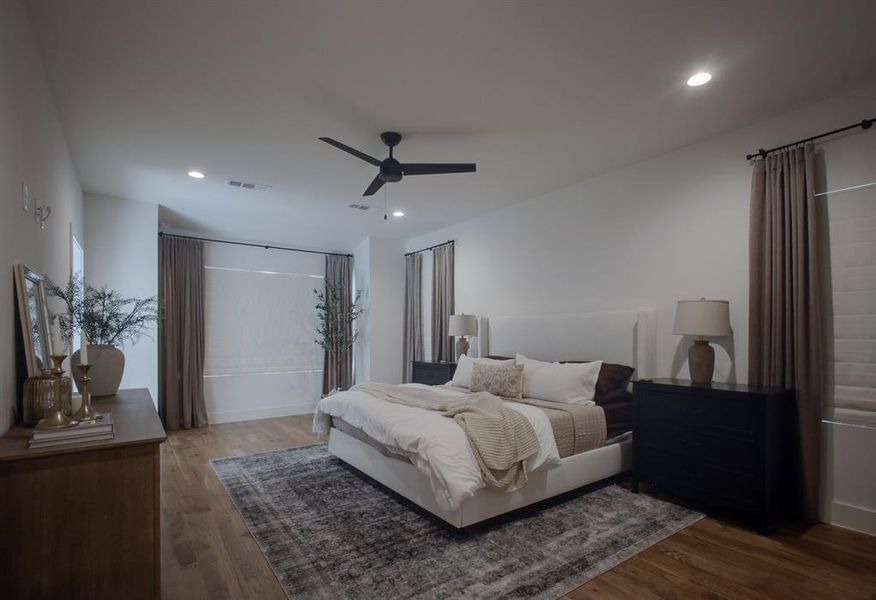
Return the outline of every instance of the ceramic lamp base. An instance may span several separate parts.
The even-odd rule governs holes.
[[[694,344],[690,347],[688,359],[690,376],[692,382],[698,384],[710,384],[714,373],[715,353],[713,349],[706,340],[695,340]]]
[[[456,359],[458,363],[459,357],[463,354],[467,354],[469,348],[469,344],[465,337],[460,337],[457,342],[455,347],[456,351]]]

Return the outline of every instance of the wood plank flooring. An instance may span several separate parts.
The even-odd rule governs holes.
[[[564,596],[562,600],[671,598],[764,599],[876,599],[876,539],[828,525],[782,529],[768,538],[708,517]],[[213,458],[271,450],[313,443],[309,415],[216,425],[204,429],[171,433],[162,447],[161,484],[162,529],[161,533],[162,595],[165,599],[231,598],[269,600],[286,597],[253,538],[207,462]]]

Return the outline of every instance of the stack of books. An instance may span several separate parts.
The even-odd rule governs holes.
[[[82,422],[67,428],[52,430],[35,430],[28,444],[28,448],[40,448],[109,439],[114,438],[114,427],[111,413],[101,413],[96,420]]]

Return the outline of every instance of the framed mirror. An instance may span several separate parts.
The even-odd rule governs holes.
[[[22,264],[17,264],[15,268],[15,280],[21,330],[24,346],[28,377],[40,375],[43,369],[50,367],[50,357],[51,351],[50,344],[49,323],[44,284],[44,276]]]

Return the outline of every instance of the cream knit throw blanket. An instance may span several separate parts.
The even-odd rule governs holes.
[[[487,486],[511,492],[526,485],[527,477],[524,460],[537,452],[539,448],[537,436],[529,420],[522,414],[506,406],[501,398],[486,392],[471,393],[458,398],[427,389],[369,382],[352,386],[351,391],[361,391],[384,401],[439,412],[454,419],[463,429],[468,439]]]

